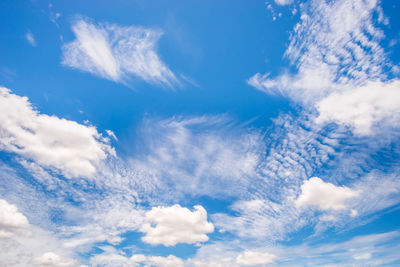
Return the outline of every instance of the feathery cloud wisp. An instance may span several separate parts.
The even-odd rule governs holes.
[[[174,74],[161,60],[156,52],[156,44],[162,33],[160,30],[148,29],[142,27],[130,26],[125,27],[114,24],[95,24],[83,19],[79,19],[73,24],[72,29],[76,37],[74,41],[67,43],[62,47],[63,53],[63,58],[62,63],[67,66],[87,72],[117,82],[125,82],[133,76],[140,78],[149,83],[171,86],[178,81]]]

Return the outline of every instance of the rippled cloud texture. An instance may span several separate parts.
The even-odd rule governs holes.
[[[2,25],[8,20],[17,33],[0,25],[5,40],[0,49],[4,60],[0,65],[0,266],[118,266],[395,266],[400,264],[400,178],[400,72],[398,4],[394,1],[363,0],[305,1],[272,0],[236,3],[222,1],[214,7],[210,3],[116,2],[27,3],[20,6],[11,1],[4,2],[5,11],[0,11]]]

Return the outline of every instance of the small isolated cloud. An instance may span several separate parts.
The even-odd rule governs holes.
[[[194,212],[177,204],[170,207],[154,207],[149,211],[146,214],[145,222],[139,230],[146,235],[141,239],[145,242],[153,245],[157,245],[161,244],[167,246],[173,246],[179,243],[184,243],[191,244],[208,241],[207,233],[211,233],[215,230],[213,224],[207,221],[207,212],[203,207],[198,205],[194,206]]]
[[[30,32],[30,31],[26,33],[25,37],[26,39],[32,46],[36,46],[36,41],[33,34]]]
[[[287,5],[292,3],[294,1],[292,0],[274,0],[276,4],[281,5]]]
[[[63,55],[62,63],[67,66],[94,74],[101,77],[117,82],[125,82],[133,76],[140,78],[149,83],[171,86],[178,80],[173,73],[161,60],[156,52],[156,44],[162,33],[161,31],[147,28],[132,26],[125,27],[114,24],[95,24],[83,19],[79,19],[73,24],[72,29],[76,37],[74,41],[66,44],[62,47]]]
[[[93,126],[88,126],[77,123],[77,122],[40,113],[36,110],[32,106],[27,97],[22,97],[11,93],[9,89],[0,86],[0,150],[4,150],[16,153],[36,162],[45,167],[55,168],[59,170],[67,177],[90,176],[96,172],[96,166],[109,155],[115,155],[114,149],[108,144],[108,140],[103,137]]]
[[[270,263],[274,262],[277,257],[277,256],[274,255],[269,253],[264,252],[252,251],[246,251],[241,254],[238,255],[236,259],[237,264],[244,266],[248,266],[261,265]]]
[[[19,212],[17,206],[14,205],[7,202],[6,200],[0,199],[0,237],[10,237],[17,233],[24,232],[29,228],[29,223],[27,219],[23,214]]]
[[[77,261],[71,259],[65,258],[63,258],[57,254],[53,252],[47,252],[42,255],[33,259],[32,262],[35,266],[48,267],[71,267],[76,266],[78,265]]]
[[[308,206],[318,206],[322,210],[342,210],[347,208],[346,201],[359,195],[359,192],[346,187],[340,187],[323,181],[317,177],[313,177],[303,183],[301,187],[301,192],[300,196],[296,199],[295,203],[297,207]]]
[[[355,133],[362,135],[370,134],[373,125],[383,120],[390,119],[390,125],[395,125],[398,120],[400,113],[400,80],[393,80],[389,82],[384,82],[378,81],[370,82],[363,86],[354,89],[341,92],[336,92],[329,95],[317,103],[317,108],[319,112],[319,116],[316,122],[321,122],[332,121],[350,126]]]

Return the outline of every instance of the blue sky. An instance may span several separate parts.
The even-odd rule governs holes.
[[[5,1],[0,4],[0,265],[9,266],[315,266],[400,266],[400,179],[400,57],[399,4],[395,1],[359,0],[311,1],[285,0],[255,1],[57,1]]]

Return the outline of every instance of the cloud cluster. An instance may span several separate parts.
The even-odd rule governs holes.
[[[63,64],[70,67],[91,73],[98,76],[117,82],[126,82],[133,76],[140,78],[149,83],[171,86],[175,83],[177,83],[177,79],[173,73],[160,59],[156,52],[156,44],[162,33],[158,30],[148,29],[142,27],[130,26],[121,26],[113,24],[96,24],[84,19],[79,19],[73,24],[72,29],[76,37],[74,41],[67,43],[63,46]]]
[[[32,266],[30,265],[45,267],[45,266],[60,267],[68,267],[77,266],[78,262],[65,256],[60,256],[55,250],[64,252],[64,255],[67,250],[60,250],[61,242],[50,233],[43,230],[30,224],[27,218],[18,209],[16,205],[10,203],[4,199],[0,199],[0,265],[3,266]]]
[[[207,211],[201,206],[194,206],[194,211],[184,208],[179,205],[174,205],[170,207],[154,207],[149,211],[146,214],[145,222],[140,229],[140,231],[146,234],[141,238],[145,242],[154,245],[162,244],[166,246],[173,246],[179,243],[184,243],[191,244],[205,242],[209,240],[207,234],[213,232],[214,228],[213,224],[207,221]]]
[[[387,20],[383,15],[378,1],[374,0],[362,1],[364,0],[350,1],[341,0],[328,2],[315,0],[301,6],[302,13],[300,21],[294,28],[289,46],[284,54],[297,69],[295,73],[287,71],[276,77],[271,77],[268,73],[263,75],[258,73],[249,79],[248,83],[256,88],[269,94],[281,94],[312,109],[316,108],[320,115],[319,121],[327,122],[332,121],[350,126],[356,134],[364,135],[373,133],[371,127],[382,121],[386,121],[393,114],[398,114],[400,110],[398,105],[394,104],[392,99],[398,99],[399,84],[397,80],[387,80],[388,75],[393,67],[380,43],[384,36],[383,31],[375,23],[387,24]],[[392,119],[386,124],[390,125]]]
[[[143,266],[143,263],[145,266],[166,267],[181,267],[185,266],[184,261],[181,259],[173,255],[169,255],[165,257],[161,256],[157,256],[138,254],[134,254],[131,256],[126,256],[124,252],[116,250],[114,247],[106,247],[104,246],[100,248],[103,250],[103,253],[93,256],[90,260],[91,265],[94,266]]]
[[[109,144],[108,140],[97,131],[95,127],[83,125],[73,121],[40,113],[34,109],[28,99],[14,94],[7,88],[0,87],[0,149],[16,153],[28,159],[33,160],[45,167],[59,169],[66,177],[72,177],[83,176],[88,177],[92,175],[96,172],[96,166],[109,156],[115,156],[115,151]]]

